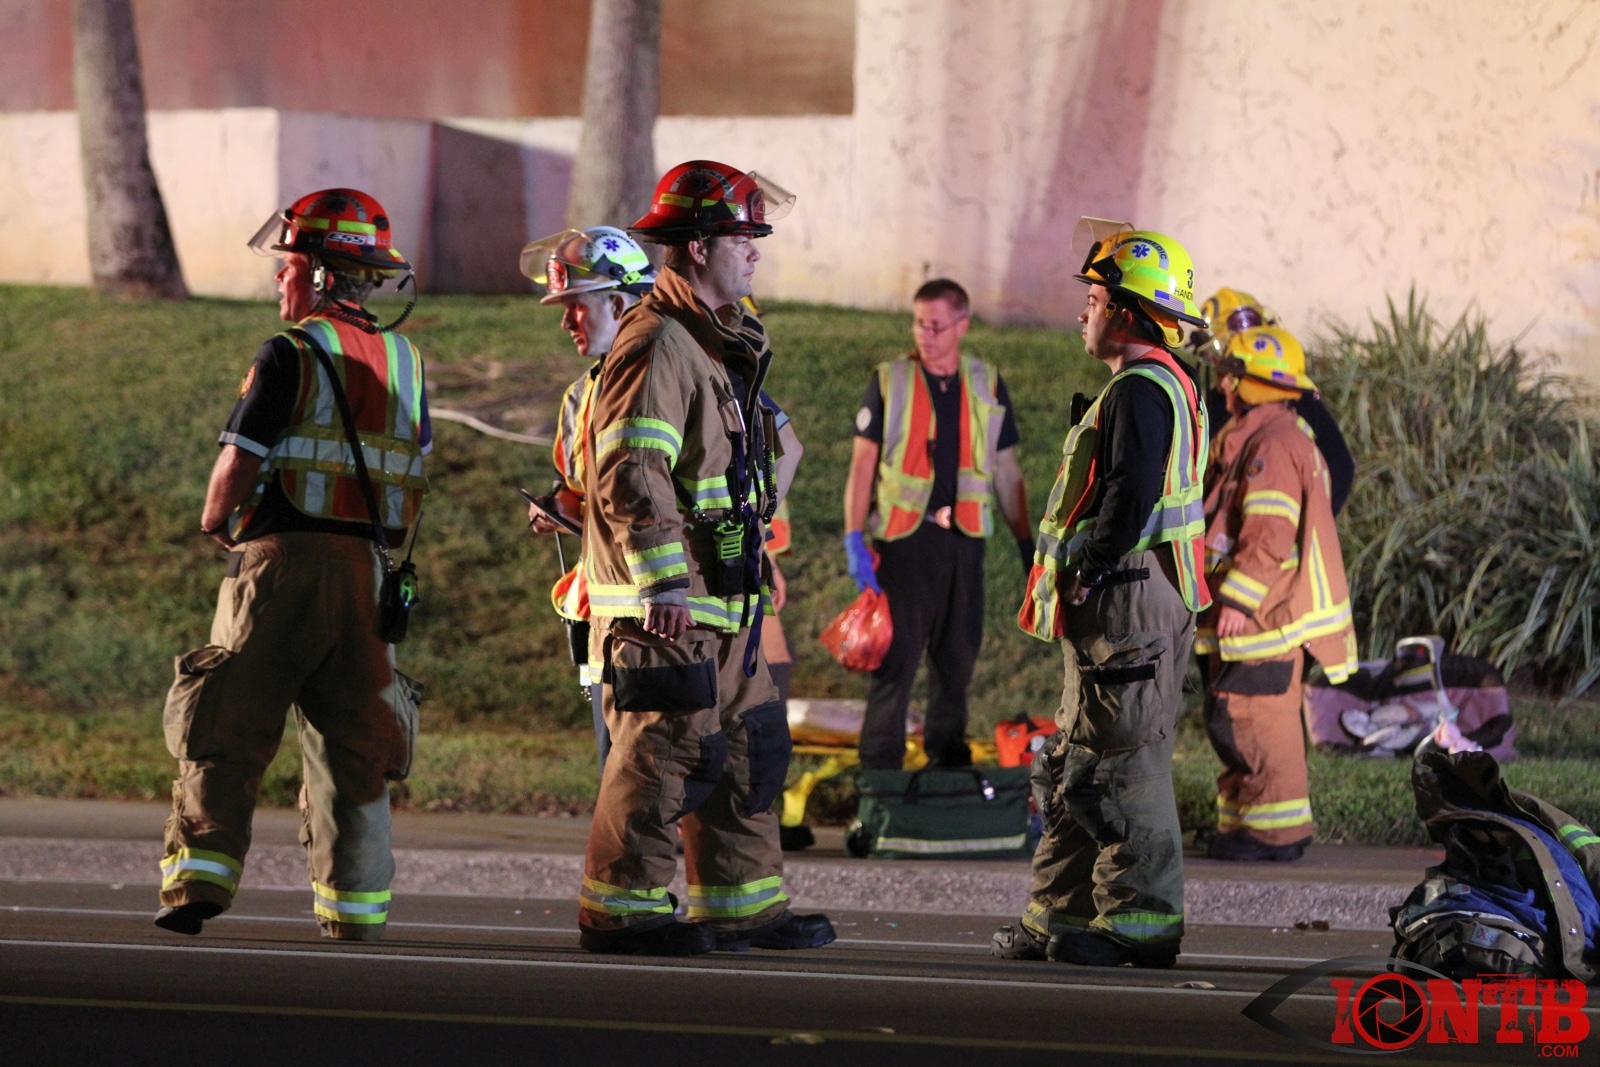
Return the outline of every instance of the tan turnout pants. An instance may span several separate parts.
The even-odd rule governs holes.
[[[1196,624],[1175,586],[1170,550],[1160,549],[1127,555],[1117,568],[1149,568],[1149,579],[1094,591],[1083,606],[1068,609],[1068,635],[1064,643],[1064,690],[1056,721],[1061,728],[1034,761],[1034,789],[1045,827],[1033,861],[1034,886],[1022,922],[1037,935],[1093,929],[1133,945],[1175,941],[1183,935],[1182,839],[1172,780],[1171,762],[1185,674]]]
[[[693,628],[675,643],[649,635],[632,619],[595,619],[590,658],[605,663],[604,714],[613,744],[603,774],[587,851],[579,914],[580,924],[597,929],[643,928],[675,920],[667,888],[676,870],[675,847],[681,825],[687,878],[687,918],[733,931],[755,928],[781,915],[789,900],[783,889],[778,813],[771,806],[782,790],[791,750],[787,722],[763,657],[758,659],[754,676],[747,679],[742,668],[749,630],[726,635]],[[715,670],[714,706],[694,711],[618,710],[618,684],[624,705],[638,707],[657,693],[661,705],[692,701],[682,679],[699,669],[706,682]]]
[[[168,748],[180,762],[166,832],[161,903],[168,906],[206,900],[228,908],[241,879],[260,782],[280,743],[286,714],[293,705],[304,761],[301,834],[319,923],[331,937],[375,940],[385,930],[394,866],[391,853],[388,780],[403,778],[410,768],[420,687],[394,670],[393,648],[376,636],[379,565],[372,543],[338,534],[288,533],[252,540],[231,554],[208,645],[179,656],[163,719]]]
[[[1304,655],[1298,648],[1291,655],[1274,659],[1224,663],[1215,656],[1205,657],[1208,677],[1205,725],[1214,748],[1225,767],[1218,777],[1218,832],[1270,847],[1309,843],[1315,832],[1310,800],[1306,746],[1301,713]]]

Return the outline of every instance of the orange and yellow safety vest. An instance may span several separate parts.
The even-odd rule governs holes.
[[[877,472],[872,537],[892,542],[915,532],[924,519],[933,489],[931,445],[938,433],[931,395],[919,359],[909,356],[879,364],[876,371],[884,409],[882,442]],[[956,502],[952,516],[955,526],[972,537],[989,537],[993,532],[992,495],[995,458],[1005,412],[995,392],[996,375],[984,361],[963,355],[960,360],[961,407]]]
[[[421,358],[403,335],[369,332],[349,323],[315,315],[297,324],[325,350],[344,388],[376,495],[381,526],[393,530],[407,529],[415,519],[427,486],[420,440],[423,402],[423,371]],[[290,332],[286,335],[300,354],[300,388],[291,422],[270,449],[253,494],[230,518],[229,530],[234,537],[246,529],[272,476],[276,476],[287,499],[302,513],[316,518],[369,523],[370,512],[357,475],[354,458],[326,369],[311,348]]]

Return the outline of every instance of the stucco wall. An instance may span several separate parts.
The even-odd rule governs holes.
[[[1505,338],[1527,329],[1529,343],[1558,350],[1595,380],[1600,375],[1600,4],[1575,0],[1507,4],[1496,0],[1123,0],[1112,2],[979,4],[957,0],[899,0],[858,5],[855,231],[869,247],[898,250],[889,264],[864,256],[846,264],[851,303],[893,307],[923,272],[952,274],[971,284],[984,314],[1067,322],[1082,301],[1067,243],[1078,214],[1118,217],[1180,237],[1193,252],[1203,293],[1227,283],[1254,291],[1303,330],[1337,319],[1353,323],[1414,283],[1447,315],[1476,301]]]
[[[260,297],[272,294],[275,261],[249,253],[244,243],[287,198],[320,187],[352,185],[373,191],[395,217],[395,244],[405,251],[422,247],[427,221],[432,128],[428,123],[283,113],[268,109],[150,112],[147,125],[152,163],[162,194],[183,270],[192,292],[212,296]],[[80,175],[78,126],[75,112],[0,113],[0,282],[89,283],[84,191]]]
[[[704,155],[761,170],[797,192],[799,206],[766,243],[757,291],[765,295],[898,309],[924,277],[948,273],[970,286],[981,315],[1068,325],[1082,302],[1068,241],[1080,213],[1119,217],[1178,236],[1195,255],[1202,294],[1226,283],[1254,291],[1306,334],[1335,319],[1354,323],[1415,283],[1445,315],[1477,303],[1503,338],[1521,333],[1600,382],[1600,1],[1389,0],[865,0],[857,6],[854,116],[663,118],[655,132],[659,165]],[[200,293],[264,292],[262,263],[237,264],[237,245],[284,194],[337,180],[364,183],[386,200],[432,288],[517,291],[513,246],[561,225],[576,119],[459,119],[436,124],[245,110],[151,114],[152,149],[190,283]],[[0,115],[0,280],[71,282],[86,280],[75,125],[69,112]]]

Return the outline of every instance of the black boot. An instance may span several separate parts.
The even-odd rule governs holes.
[[[1207,859],[1241,862],[1292,862],[1302,858],[1311,838],[1281,846],[1268,845],[1238,833],[1220,833],[1210,839],[1206,849]]]
[[[992,935],[991,954],[996,957],[1017,960],[1045,960],[1047,956],[1047,940],[1032,931],[1019,921],[1016,925],[1003,925]]]
[[[1052,961],[1088,966],[1112,967],[1129,964],[1138,968],[1168,968],[1175,965],[1179,951],[1176,941],[1157,945],[1136,946],[1125,943],[1097,930],[1088,930],[1083,932],[1055,933],[1047,944],[1047,958]]]
[[[220,915],[224,909],[220,904],[208,901],[197,901],[175,906],[162,907],[155,915],[154,924],[169,931],[192,936],[201,933],[204,922]]]
[[[641,927],[637,926],[613,930],[603,930],[581,927],[580,946],[590,952],[601,954],[664,956],[680,957],[708,953],[715,945],[715,938],[711,930],[702,924],[673,921]]]
[[[778,918],[757,928],[740,931],[720,931],[716,933],[716,948],[720,951],[746,951],[752,948],[776,950],[806,949],[820,947],[837,940],[831,923],[824,914],[798,915],[786,909]]]

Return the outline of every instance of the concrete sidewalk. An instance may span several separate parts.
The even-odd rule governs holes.
[[[1284,926],[1319,920],[1344,929],[1386,929],[1389,912],[1443,855],[1436,849],[1315,846],[1302,861],[1290,864],[1232,864],[1187,856],[1185,913],[1190,922]],[[394,839],[398,871],[394,887],[398,892],[562,899],[575,898],[588,828],[587,818],[396,813]],[[157,885],[163,821],[169,809],[165,803],[82,800],[0,799],[0,879]],[[1030,878],[1026,861],[873,861],[847,857],[840,829],[818,828],[816,847],[786,857],[786,886],[799,907],[1016,916],[1026,899]],[[251,886],[304,890],[306,883],[303,852],[297,842],[298,813],[284,809],[260,809],[244,880]]]

